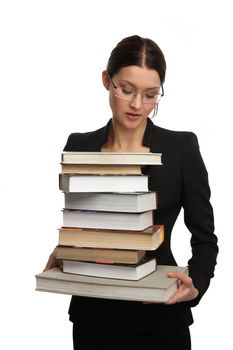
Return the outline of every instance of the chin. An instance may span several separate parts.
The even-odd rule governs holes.
[[[147,118],[145,117],[139,116],[135,117],[127,115],[122,118],[115,118],[115,121],[121,125],[121,126],[126,128],[129,129],[134,129],[140,126],[145,123],[146,123]]]

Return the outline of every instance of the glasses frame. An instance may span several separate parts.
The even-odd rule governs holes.
[[[126,99],[115,94],[115,98],[116,97],[123,100],[131,102],[139,93],[141,96],[141,100],[143,104],[153,104],[157,105],[162,97],[164,96],[164,91],[163,84],[161,84],[161,88],[162,92],[157,94],[159,96],[157,101],[155,102],[144,102],[143,99],[143,95],[145,94],[136,90],[132,89],[133,92],[134,90],[136,94],[131,98],[133,99]],[[119,87],[115,85],[111,77],[110,76],[109,72],[107,70],[107,75],[110,82],[114,89],[118,89]]]

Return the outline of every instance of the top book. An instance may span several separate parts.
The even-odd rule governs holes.
[[[104,164],[113,165],[119,164],[124,165],[128,164],[151,165],[162,165],[162,153],[148,153],[122,152],[124,153],[116,152],[62,152],[61,159],[61,164]]]

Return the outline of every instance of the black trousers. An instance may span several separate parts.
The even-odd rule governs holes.
[[[73,338],[74,350],[88,350],[92,349],[99,350],[125,350],[123,349],[144,350],[148,349],[155,350],[169,350],[173,349],[186,350],[191,350],[191,343],[189,326],[179,311],[179,308],[164,305],[160,306],[153,304],[147,304],[135,309],[121,310],[113,309],[108,311],[104,310],[97,315],[94,320],[90,317],[87,323],[88,318],[83,322],[79,318],[79,322],[73,321]]]

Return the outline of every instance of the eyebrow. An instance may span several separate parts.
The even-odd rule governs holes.
[[[118,81],[121,82],[126,83],[130,85],[136,89],[138,88],[132,83],[126,80],[122,80],[124,79]],[[143,90],[143,91],[152,90],[160,88],[160,86],[156,86],[154,87],[150,87]]]

